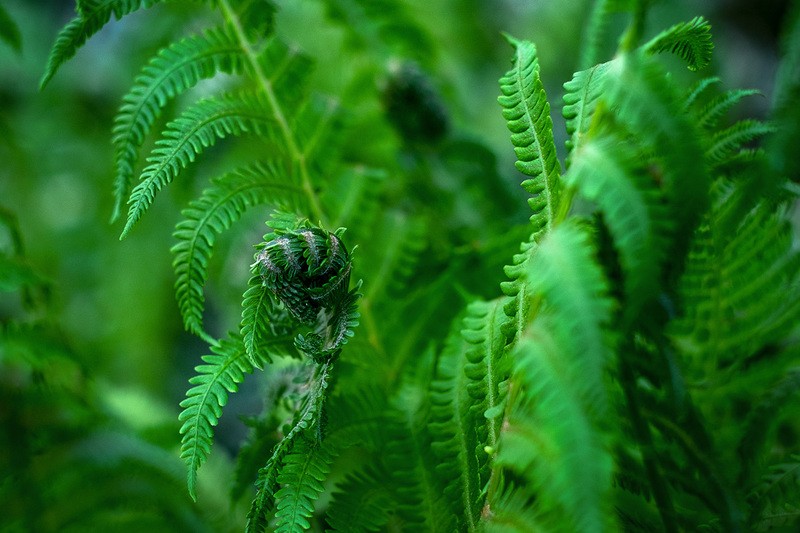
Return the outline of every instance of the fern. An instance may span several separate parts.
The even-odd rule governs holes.
[[[582,196],[598,204],[618,251],[624,275],[626,301],[625,312],[627,321],[631,321],[638,313],[642,305],[652,297],[658,281],[660,266],[664,259],[665,240],[669,232],[668,216],[663,208],[663,200],[650,176],[640,167],[635,154],[626,145],[625,141],[610,136],[589,140],[575,153],[572,166],[565,176],[565,183],[578,189]]]
[[[452,509],[446,514],[455,519],[454,523],[443,525],[443,530],[476,531],[480,514],[480,489],[478,454],[478,436],[475,430],[479,414],[470,409],[472,401],[467,387],[468,379],[465,371],[467,343],[460,334],[461,316],[455,322],[444,348],[438,359],[436,376],[431,386],[431,421],[428,426],[433,440],[431,448],[438,461],[436,472],[441,478],[450,481],[444,488],[444,495]]]
[[[147,160],[150,164],[143,170],[140,183],[133,188],[129,201],[129,210],[125,227],[120,238],[124,238],[153,202],[156,192],[168,184],[206,148],[214,145],[218,139],[250,132],[259,135],[266,135],[275,127],[271,116],[266,110],[269,104],[258,94],[243,93],[238,95],[226,95],[220,98],[212,98],[200,101],[174,121],[170,123]]]
[[[564,105],[562,109],[562,113],[566,121],[566,127],[569,138],[566,143],[569,156],[567,160],[569,164],[572,153],[579,148],[584,137],[588,132],[591,122],[591,118],[603,89],[605,77],[611,63],[602,63],[591,68],[575,73],[571,81],[564,84],[565,93],[563,97]]]
[[[322,483],[328,474],[333,457],[331,451],[326,449],[322,446],[301,439],[293,448],[292,452],[285,457],[284,464],[277,481],[283,486],[275,495],[277,512],[275,529],[276,533],[293,533],[307,530],[310,526],[308,519],[313,514],[313,503],[324,490]]]
[[[392,503],[387,489],[378,482],[380,473],[366,472],[357,472],[348,476],[344,481],[337,484],[337,488],[333,493],[333,501],[329,507],[327,519],[331,531],[337,532],[356,531],[366,531],[373,532],[382,531],[389,519],[389,511]]]
[[[556,157],[549,106],[539,75],[539,66],[535,47],[531,42],[517,40],[507,35],[516,52],[513,62],[514,67],[503,76],[500,81],[502,96],[497,99],[503,109],[503,115],[512,134],[512,140],[518,160],[516,164],[517,169],[532,178],[523,182],[523,187],[534,196],[528,201],[534,213],[531,217],[534,235],[547,230],[557,221],[559,210],[558,180],[560,173],[560,165]]]
[[[212,28],[202,34],[185,38],[161,50],[143,69],[128,92],[123,98],[123,103],[114,121],[113,134],[116,174],[114,180],[115,204],[112,221],[118,217],[123,204],[130,191],[134,168],[138,155],[139,148],[167,102],[198,83],[202,79],[211,77],[218,72],[242,74],[249,67],[241,47],[229,28]]]
[[[749,522],[754,531],[766,531],[771,529],[775,526],[788,526],[796,524],[800,519],[800,457],[793,455],[790,462],[774,466],[752,496],[754,500]],[[772,500],[776,497],[780,497],[780,501]]]
[[[212,180],[212,186],[204,191],[203,195],[182,212],[184,220],[178,223],[173,234],[179,242],[170,249],[174,255],[173,266],[176,275],[175,292],[186,329],[208,339],[208,334],[202,329],[202,316],[204,305],[203,288],[207,279],[208,264],[218,235],[232,226],[248,208],[263,204],[271,204],[279,208],[302,210],[305,203],[302,191],[278,164],[270,162],[252,164]]]
[[[713,46],[709,23],[702,17],[696,17],[688,22],[680,23],[660,33],[643,46],[646,51],[654,54],[668,51],[677,55],[682,59],[686,61],[690,70],[694,71],[704,68],[711,60]]]
[[[40,82],[40,88],[44,88],[62,64],[74,56],[78,49],[93,35],[109,22],[113,14],[118,21],[124,16],[140,9],[148,8],[166,0],[82,0],[78,5],[78,16],[68,23],[60,32],[48,58],[45,71]]]
[[[603,495],[610,489],[611,459],[605,447],[600,429],[607,419],[608,402],[603,377],[610,365],[610,341],[602,329],[611,319],[612,303],[605,294],[607,290],[602,274],[592,259],[593,253],[585,233],[575,223],[564,223],[544,239],[529,267],[537,276],[531,279],[533,292],[543,298],[546,306],[535,319],[516,349],[512,379],[521,390],[511,402],[509,418],[500,438],[496,463],[516,472],[534,487],[542,509],[541,527],[553,527],[566,516],[570,522],[560,525],[568,530],[600,531],[605,529],[610,516]]]
[[[222,408],[226,405],[229,393],[236,392],[245,375],[253,371],[253,364],[242,347],[241,339],[236,336],[230,337],[211,347],[213,354],[202,357],[206,364],[196,367],[197,375],[189,380],[193,386],[186,394],[187,398],[180,404],[183,410],[179,418],[183,423],[180,432],[182,436],[181,457],[188,466],[188,486],[190,495],[196,500],[196,480],[197,470],[205,463],[212,444],[213,429],[222,413]],[[270,359],[256,360],[259,366]],[[266,346],[262,345],[262,349],[267,350]]]

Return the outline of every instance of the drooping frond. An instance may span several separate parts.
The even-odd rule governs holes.
[[[201,34],[181,39],[158,52],[142,70],[134,82],[133,86],[123,98],[123,103],[115,118],[113,130],[114,156],[116,172],[114,183],[115,204],[112,220],[116,220],[129,193],[135,165],[140,147],[167,102],[197,84],[201,79],[210,78],[218,72],[237,74],[245,72],[249,66],[241,46],[232,31],[226,27],[209,29]]]
[[[18,26],[10,16],[5,7],[0,6],[0,40],[4,41],[18,53],[20,53],[22,48],[22,41]]]
[[[568,153],[567,165],[571,164],[571,154],[581,146],[583,138],[589,129],[591,118],[604,87],[604,79],[610,63],[603,63],[586,70],[576,72],[573,76],[572,80],[564,84],[565,93],[563,97],[564,105],[561,113],[565,119],[568,138],[566,145]]]
[[[623,271],[626,300],[624,310],[625,317],[630,320],[637,316],[642,305],[654,296],[659,286],[659,270],[665,255],[665,244],[669,231],[669,217],[653,177],[646,172],[634,151],[621,139],[611,134],[587,141],[574,155],[571,168],[564,177],[565,183],[576,188],[583,197],[595,203],[603,214],[603,221],[608,227],[619,255]]]
[[[147,160],[150,164],[143,170],[139,183],[134,188],[128,201],[129,209],[126,225],[122,232],[121,238],[125,237],[133,226],[151,205],[157,192],[168,184],[201,153],[207,148],[214,145],[218,139],[249,133],[265,136],[274,125],[269,109],[269,104],[261,95],[241,93],[202,100],[187,110],[179,117],[170,123]]]
[[[109,22],[113,14],[118,21],[124,16],[141,9],[150,7],[166,0],[84,0],[78,3],[78,15],[63,28],[58,35],[49,56],[44,74],[40,82],[40,88],[44,88],[61,65],[76,54],[78,49],[93,35]]]
[[[463,316],[459,314],[451,328],[444,347],[438,359],[435,378],[431,386],[431,419],[428,426],[432,439],[431,449],[437,460],[436,471],[437,476],[446,480],[441,505],[447,509],[444,513],[452,522],[444,525],[444,530],[473,532],[477,530],[482,505],[480,501],[481,486],[479,476],[477,425],[483,414],[471,409],[472,400],[468,390],[469,381],[465,369],[467,361],[466,352],[470,346],[460,333]]]
[[[689,21],[677,24],[657,35],[643,46],[648,53],[654,54],[665,52],[673,53],[685,61],[690,70],[695,71],[705,67],[710,62],[713,50],[713,45],[710,24],[702,17],[696,17]]]
[[[767,531],[777,528],[781,528],[788,531],[790,527],[796,528],[800,520],[800,455],[796,454],[791,456],[791,461],[773,466],[770,473],[764,476],[763,482],[757,487],[749,497],[752,502],[748,524],[754,531]]]
[[[277,511],[275,529],[276,533],[298,533],[309,529],[311,525],[308,520],[314,510],[314,503],[323,491],[323,484],[330,470],[330,466],[334,457],[332,451],[324,444],[300,438],[291,451],[284,459],[284,463],[277,480],[282,486],[275,496]]]
[[[205,363],[196,367],[197,374],[188,381],[194,386],[188,390],[186,399],[181,402],[182,411],[179,418],[183,423],[180,431],[182,435],[181,456],[188,468],[188,489],[192,498],[196,500],[196,482],[197,470],[205,463],[213,442],[213,428],[217,423],[227,402],[228,393],[236,392],[245,374],[253,372],[253,366],[242,345],[241,339],[235,334],[210,347],[213,353],[202,358]],[[262,359],[258,364],[264,364]]]
[[[708,77],[702,79],[695,83],[687,93],[684,99],[684,110],[687,110],[695,106],[704,93],[713,85],[720,83],[720,78],[716,77]]]
[[[206,336],[202,326],[202,315],[204,307],[204,288],[207,277],[208,264],[218,235],[232,226],[246,210],[256,205],[269,204],[284,210],[303,210],[305,197],[301,189],[279,164],[271,162],[265,162],[249,165],[214,179],[211,186],[205,190],[200,198],[192,202],[182,213],[184,220],[178,223],[173,235],[179,242],[170,249],[174,255],[173,266],[176,276],[175,288],[176,296],[186,329],[201,336]]]
[[[383,531],[385,526],[388,521],[392,503],[388,490],[382,482],[384,473],[376,472],[374,468],[369,468],[364,471],[350,474],[343,481],[338,483],[332,495],[332,501],[328,507],[327,522],[332,532],[353,532],[357,531],[372,532]]]
[[[559,213],[560,165],[556,156],[549,105],[539,74],[539,65],[535,46],[527,41],[519,41],[507,35],[508,40],[515,49],[512,68],[500,80],[502,94],[497,100],[503,108],[503,115],[512,134],[511,138],[517,158],[516,166],[518,170],[531,178],[522,183],[523,187],[534,196],[528,201],[534,213],[531,217],[534,235],[539,235],[552,227]]]

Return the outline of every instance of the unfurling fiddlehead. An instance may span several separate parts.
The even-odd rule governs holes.
[[[291,317],[302,326],[313,328],[310,332],[297,334],[294,346],[318,363],[335,360],[342,347],[353,334],[353,328],[358,325],[357,304],[360,281],[353,290],[348,290],[352,265],[350,255],[341,238],[345,230],[341,227],[332,233],[314,226],[307,220],[297,220],[293,215],[275,215],[269,225],[275,230],[265,236],[265,242],[260,245],[252,270],[272,296],[282,302]]]

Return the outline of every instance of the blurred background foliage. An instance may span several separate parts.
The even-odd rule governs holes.
[[[15,224],[0,227],[0,250],[11,255],[18,227],[27,263],[45,283],[44,304],[30,307],[17,293],[0,292],[0,325],[8,325],[14,317],[43,326],[42,342],[53,342],[64,355],[46,370],[14,365],[14,343],[0,345],[0,417],[3,423],[2,466],[22,471],[38,463],[35,478],[72,459],[50,451],[62,441],[86,441],[70,450],[107,449],[102,443],[135,438],[154,468],[174,476],[176,500],[187,502],[177,452],[178,406],[199,355],[207,348],[184,331],[173,295],[172,232],[181,208],[202,189],[207,179],[252,146],[245,141],[214,147],[193,180],[181,180],[166,191],[128,239],[118,242],[119,227],[110,225],[113,161],[110,129],[121,99],[142,65],[162,46],[206,24],[212,14],[199,3],[166,3],[105,26],[40,93],[39,80],[56,33],[74,14],[73,0],[4,0],[2,5],[19,28],[21,47],[0,40],[0,207]],[[446,103],[446,139],[436,146],[408,146],[387,125],[385,131],[342,139],[354,157],[383,158],[368,162],[406,177],[393,193],[401,197],[418,172],[432,172],[435,186],[448,191],[466,184],[470,193],[442,211],[439,247],[470,247],[493,238],[475,229],[474,220],[495,220],[488,232],[525,223],[528,215],[505,125],[496,103],[498,77],[507,69],[510,53],[501,31],[534,41],[539,49],[542,77],[552,104],[556,146],[562,149],[565,134],[559,104],[563,84],[578,67],[579,42],[591,3],[585,0],[408,0],[406,12],[422,30],[415,40],[386,48],[386,36],[365,35],[359,40],[341,27],[352,20],[336,9],[337,1],[278,1],[277,29],[283,40],[304,50],[317,60],[312,87],[340,99],[355,125],[383,112],[380,95],[404,90],[391,84],[392,71],[413,67],[426,74]],[[703,15],[714,25],[715,57],[712,67],[698,74],[675,68],[675,76],[721,76],[725,87],[757,88],[764,97],[747,99],[735,112],[762,119],[770,107],[778,54],[778,36],[788,3],[777,0],[658,1],[648,20],[652,33],[693,15]],[[260,241],[265,213],[251,213],[243,226],[253,229],[222,237],[212,265],[208,290],[209,327],[218,331],[237,323],[254,243]],[[233,454],[246,433],[237,416],[258,412],[261,390],[256,376],[233,399],[216,435],[219,442]],[[178,107],[227,80],[220,76],[200,84],[172,105]],[[11,405],[30,393],[38,400],[22,402],[42,409],[16,414]],[[226,470],[225,455],[218,447],[208,471]],[[457,289],[470,294],[498,286],[481,281]],[[513,254],[524,233],[514,233],[503,243]],[[416,190],[420,210],[436,191]],[[410,67],[395,57],[398,46],[417,66]],[[473,228],[459,243],[449,239],[458,229]],[[54,413],[52,395],[71,399]],[[215,498],[222,516],[227,505],[224,491]],[[28,462],[19,459],[20,450],[32,442]],[[480,154],[467,161],[458,155],[465,150]],[[87,436],[84,432],[99,426],[104,432]],[[425,158],[428,150],[438,150],[438,159]],[[218,527],[241,529],[241,523]],[[616,44],[608,43],[607,58]],[[498,264],[497,284],[503,276]]]

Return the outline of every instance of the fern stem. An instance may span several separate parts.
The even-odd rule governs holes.
[[[232,27],[250,65],[271,107],[275,119],[283,136],[291,157],[298,167],[304,192],[308,198],[311,212],[311,218],[321,222],[323,226],[327,226],[327,221],[318,197],[311,182],[305,153],[298,146],[281,105],[276,95],[272,84],[265,74],[258,60],[256,52],[247,37],[239,19],[230,5],[229,0],[219,0],[220,7],[227,21]]]

